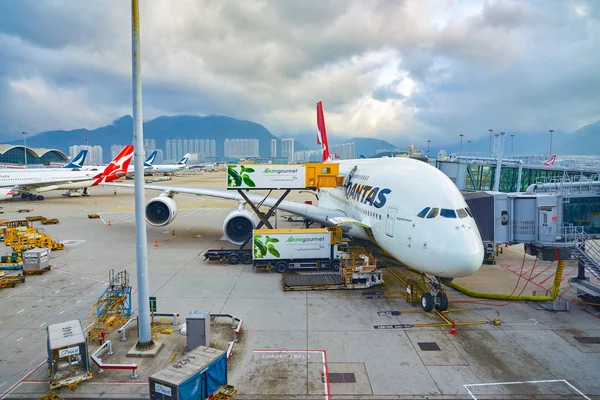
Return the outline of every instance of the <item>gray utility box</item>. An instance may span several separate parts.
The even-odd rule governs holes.
[[[26,271],[38,271],[46,269],[50,266],[50,254],[51,250],[47,248],[36,248],[23,252],[23,269]]]
[[[186,351],[190,351],[198,346],[210,346],[210,311],[191,311],[188,315],[186,319],[187,340]]]
[[[227,364],[226,353],[220,350],[203,346],[199,346],[178,359],[173,363],[149,377],[150,400],[167,400],[206,399],[223,385],[227,384]]]

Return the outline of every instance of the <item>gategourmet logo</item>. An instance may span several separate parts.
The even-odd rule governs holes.
[[[325,241],[325,237],[321,236],[322,237],[289,237],[287,241],[289,243],[302,243],[317,242],[321,242]]]
[[[292,173],[297,173],[298,171],[298,169],[282,169],[266,168],[264,171],[265,174],[273,174]]]

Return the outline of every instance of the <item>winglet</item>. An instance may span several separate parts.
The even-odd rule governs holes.
[[[317,125],[318,129],[317,138],[317,143],[321,145],[323,150],[322,159],[323,162],[331,161],[331,157],[329,147],[324,118],[322,104],[321,100],[317,104]]]
[[[94,177],[95,181],[91,186],[95,186],[101,183],[109,182],[120,178],[126,175],[130,163],[133,156],[134,150],[133,145],[126,145],[123,149],[107,166],[102,173],[99,174]]]
[[[68,164],[63,167],[66,168],[72,169],[76,168],[81,168],[83,165],[85,161],[88,151],[89,150],[81,150]]]

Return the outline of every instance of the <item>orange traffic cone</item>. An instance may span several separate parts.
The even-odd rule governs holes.
[[[172,233],[172,235],[175,236],[175,231],[173,228]]]
[[[155,240],[154,248],[155,247],[159,247],[158,240]]]
[[[456,325],[454,321],[452,321],[452,325],[451,329],[449,333],[452,335],[456,335],[457,333],[456,329]]]
[[[107,225],[110,226],[111,226],[111,223],[109,219]]]

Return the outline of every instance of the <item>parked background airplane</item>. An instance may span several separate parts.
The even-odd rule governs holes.
[[[78,169],[83,167],[88,151],[89,150],[81,150],[70,162],[62,168]]]
[[[72,170],[63,168],[55,169],[35,169],[31,171],[19,171],[8,173],[0,172],[0,187],[5,189],[11,191],[13,195],[19,195],[23,198],[27,198],[31,200],[43,200],[44,196],[39,193],[55,190],[66,190],[68,191],[82,189],[86,192],[87,188],[93,186],[115,180],[121,177],[125,176],[130,162],[133,155],[133,145],[128,145],[115,158],[115,159],[101,171]]]
[[[188,153],[183,156],[183,157],[177,164],[153,165],[151,169],[147,172],[156,173],[169,173],[179,171],[187,168],[187,165],[190,154]]]
[[[550,159],[544,162],[544,166],[553,166],[556,160],[557,155],[555,154],[553,154]]]
[[[10,199],[13,198],[13,190],[10,188],[0,188],[0,200]]]
[[[439,282],[439,278],[451,278],[467,276],[476,272],[482,264],[484,252],[482,241],[475,221],[460,191],[446,175],[435,167],[421,161],[408,158],[388,158],[384,159],[360,159],[339,161],[341,175],[345,176],[343,186],[318,190],[317,195],[319,201],[318,206],[283,200],[277,208],[326,226],[340,226],[348,237],[370,240],[398,261],[427,275],[430,281],[430,293],[424,293],[421,300],[423,309],[430,312],[434,307],[442,311],[448,308],[448,299]],[[241,245],[249,240],[259,220],[254,213],[243,206],[243,199],[239,194],[228,190],[154,185],[145,185],[146,189],[164,191],[161,195],[149,201],[146,206],[146,219],[151,226],[163,226],[172,222],[177,214],[177,204],[173,198],[175,194],[182,193],[236,200],[241,203],[225,217],[223,227],[226,238],[234,244]],[[323,162],[329,162],[329,149],[321,103],[317,104],[317,118],[319,130],[319,141],[323,147]],[[249,194],[250,200],[271,208],[279,199]]]

